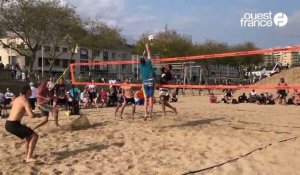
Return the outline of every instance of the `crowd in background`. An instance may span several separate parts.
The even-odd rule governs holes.
[[[253,88],[247,96],[245,92],[236,98],[234,95],[235,91],[231,89],[227,89],[223,90],[223,94],[220,101],[217,97],[214,93],[211,93],[209,99],[211,104],[212,103],[230,103],[234,104],[243,103],[255,103],[263,105],[272,105],[276,104],[277,101],[279,103],[277,104],[292,105],[300,105],[300,92],[296,89],[295,88],[291,94],[288,89],[284,87],[287,86],[287,85],[282,77],[279,82],[278,85],[278,89],[276,93],[276,96],[269,92],[265,92],[259,93],[254,89]]]
[[[56,84],[53,77],[50,77],[46,85],[50,92],[55,98],[49,103],[54,106],[58,106],[66,110],[75,110],[73,106],[82,106],[82,108],[87,108],[98,107],[96,108],[105,107],[115,107],[119,105],[124,101],[123,96],[122,89],[113,84],[122,83],[113,78],[108,81],[110,85],[108,89],[104,88],[98,88],[95,84],[94,80],[91,80],[91,83],[81,89],[72,86],[68,87],[62,78]],[[5,93],[0,92],[0,115],[7,115],[6,110],[1,110],[9,108],[11,101],[17,96],[11,92],[8,87]],[[29,103],[33,111],[36,109],[37,95],[38,88],[36,84],[29,82],[32,92],[32,94],[29,99]],[[144,105],[144,94],[142,89],[136,89],[133,94],[134,100],[135,105]],[[176,102],[177,100],[176,91],[170,94],[170,102]]]

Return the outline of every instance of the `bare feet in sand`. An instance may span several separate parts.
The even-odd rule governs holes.
[[[31,158],[29,158],[24,161],[27,163],[32,163],[37,161],[38,160]]]
[[[177,110],[174,106],[173,110],[176,116],[178,114],[177,111]]]

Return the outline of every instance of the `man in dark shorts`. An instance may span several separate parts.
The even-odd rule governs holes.
[[[170,97],[169,93],[169,89],[167,88],[160,88],[159,90],[160,102],[161,104],[164,117],[166,117],[166,112],[165,107],[168,107],[173,110],[176,115],[177,113],[177,111],[175,107],[171,106],[168,102]],[[172,66],[170,65],[166,65],[162,67],[162,73],[160,79],[160,85],[167,85],[172,79],[172,73],[171,75]]]
[[[284,79],[285,78],[280,78],[280,82],[278,84],[279,90],[278,88],[277,95],[278,93],[279,104],[282,104],[286,105],[287,103],[287,102],[286,98],[289,92],[287,88],[286,90],[287,84]],[[282,99],[284,102],[285,103],[282,103]]]
[[[132,107],[132,119],[134,119],[135,110],[136,108],[135,103],[134,96],[133,92],[132,87],[128,86],[123,86],[120,88],[122,89],[122,93],[124,100],[123,105],[121,110],[121,114],[120,116],[122,119],[123,112],[125,108],[128,103],[131,103]],[[128,84],[129,84],[129,79],[130,78],[126,77],[124,83],[125,85]]]
[[[140,58],[140,70],[143,81],[143,89],[145,100],[144,104],[145,108],[145,116],[144,120],[146,121],[148,117],[151,118],[152,113],[153,109],[153,105],[154,87],[154,79],[155,74],[154,70],[152,66],[151,57],[151,55],[148,44],[145,44],[146,49],[148,58],[147,59],[143,58]]]
[[[46,80],[42,80],[41,84],[38,88],[37,99],[38,108],[41,112],[43,117],[45,117],[44,121],[43,121],[35,127],[34,126],[34,130],[42,126],[48,122],[49,113],[52,113],[55,121],[56,126],[59,126],[58,121],[58,107],[56,106],[54,107],[48,104],[54,99],[54,98],[52,94],[47,87],[47,83]]]
[[[34,117],[34,115],[30,107],[28,100],[31,95],[31,89],[29,85],[23,87],[20,92],[22,94],[12,102],[12,108],[9,117],[6,122],[5,124],[5,128],[7,132],[11,133],[16,136],[23,140],[25,140],[25,145],[26,151],[24,160],[28,163],[33,162],[37,161],[32,157],[35,147],[38,140],[38,135],[30,128],[26,126],[21,124],[21,121],[26,112],[29,117]]]

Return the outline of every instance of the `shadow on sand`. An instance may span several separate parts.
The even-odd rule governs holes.
[[[192,121],[189,121],[185,123],[177,125],[173,125],[162,127],[165,128],[181,127],[189,127],[198,126],[206,124],[210,124],[212,122],[225,119],[224,117],[220,118],[216,118],[204,119]]]
[[[68,151],[64,151],[54,152],[52,154],[58,157],[55,158],[56,161],[60,161],[66,159],[70,157],[72,157],[85,152],[95,151],[99,152],[100,151],[108,148],[112,146],[121,147],[122,147],[126,144],[123,142],[118,142],[110,145],[96,144],[91,144],[86,146],[88,147],[72,150]]]

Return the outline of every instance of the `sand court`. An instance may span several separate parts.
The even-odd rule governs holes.
[[[49,124],[37,130],[40,137],[36,150],[37,158],[39,162],[34,165],[23,163],[21,147],[23,142],[4,131],[4,120],[1,120],[0,139],[0,147],[1,151],[0,158],[1,174],[31,173],[36,174],[194,174],[298,174],[300,170],[299,166],[300,160],[300,142],[298,137],[300,129],[300,106],[284,106],[276,105],[268,106],[252,104],[240,104],[236,105],[226,104],[209,104],[207,96],[189,96],[179,98],[179,102],[175,104],[178,110],[178,117],[169,111],[167,118],[163,118],[160,105],[154,105],[155,112],[153,121],[143,121],[143,107],[137,107],[136,119],[130,119],[131,109],[125,108],[123,121],[114,117],[114,108],[107,108],[82,110],[83,115],[88,118],[90,125],[82,129],[77,129],[70,131],[56,129],[53,120]],[[38,118],[30,119],[25,117],[24,123],[32,127],[42,119]],[[62,125],[68,125],[71,121],[62,113],[59,118]]]

